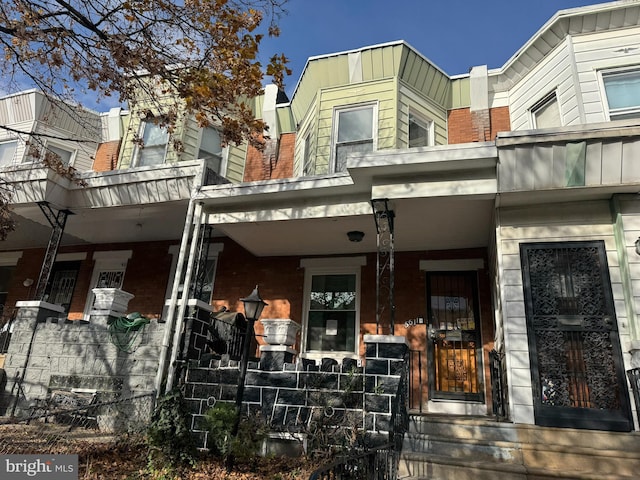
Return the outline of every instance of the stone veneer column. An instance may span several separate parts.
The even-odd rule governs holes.
[[[408,346],[404,336],[380,335],[364,335],[365,351],[365,396],[364,403],[365,431],[380,434],[389,433],[393,402],[396,396],[401,378],[405,371]]]

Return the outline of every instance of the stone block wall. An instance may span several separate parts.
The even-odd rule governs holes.
[[[346,361],[341,365],[328,360],[321,365],[309,362],[285,363],[280,370],[267,370],[261,363],[249,362],[242,402],[243,413],[260,414],[272,433],[281,432],[300,438],[310,435],[317,426],[322,425],[332,428],[343,427],[374,442],[386,441],[392,417],[392,408],[402,376],[406,374],[405,361],[408,349],[404,337],[365,335],[366,353],[365,366],[359,368],[353,360]],[[192,365],[186,374],[185,396],[190,412],[190,427],[200,448],[208,448],[208,433],[204,419],[205,413],[218,402],[235,403],[239,376],[239,362],[217,358],[209,361],[207,365]]]
[[[0,399],[3,412],[12,405],[18,392],[16,386],[12,397],[11,392],[16,378],[25,372],[17,410],[32,404],[37,399],[46,398],[52,388],[68,390],[74,388],[94,389],[109,396],[129,396],[153,392],[164,328],[164,324],[153,320],[140,332],[133,353],[127,353],[120,350],[111,342],[108,326],[108,314],[92,316],[90,322],[59,320],[55,305],[49,305],[44,302],[35,302],[41,305],[20,308],[14,324],[14,329],[5,364],[7,383]]]

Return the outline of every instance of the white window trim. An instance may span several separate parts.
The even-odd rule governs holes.
[[[340,361],[344,358],[359,359],[360,331],[361,273],[361,267],[366,265],[366,256],[342,257],[300,259],[300,266],[305,269],[304,280],[302,331],[299,357],[319,361],[323,358],[332,358]],[[308,328],[308,316],[310,304],[310,294],[313,275],[333,275],[354,274],[356,279],[355,330],[353,351],[306,351]]]
[[[414,109],[410,108],[407,118],[407,147],[412,148],[421,148],[419,147],[410,147],[410,136],[409,132],[410,122],[411,116],[415,119],[418,124],[427,130],[427,146],[435,146],[435,122],[424,115],[421,114]]]
[[[597,70],[597,76],[599,88],[601,95],[605,118],[610,121],[617,121],[616,114],[622,116],[628,114],[637,114],[640,118],[640,106],[623,111],[615,112],[612,118],[605,86],[604,79],[607,75],[635,71],[640,71],[640,65],[636,64],[632,65],[627,65],[623,66],[602,68]]]
[[[15,266],[21,258],[24,252],[20,251],[15,251],[13,252],[0,252],[0,266]]]
[[[106,270],[124,270],[126,276],[126,270],[128,261],[132,256],[132,250],[119,250],[115,251],[102,251],[94,252],[92,257],[94,262],[91,279],[85,303],[85,308],[83,314],[86,321],[90,320],[90,313],[93,308],[94,298],[93,289],[97,284],[99,273]],[[125,277],[123,276],[123,282]]]
[[[228,145],[222,147],[221,152],[220,172],[216,172],[221,176],[225,177],[228,165],[229,149]],[[201,127],[198,136],[198,143],[197,154],[198,158],[201,147],[202,139],[205,129]],[[207,128],[217,129],[214,125]],[[165,153],[165,159],[166,157],[166,151]]]
[[[353,110],[358,110],[372,107],[372,150],[373,152],[377,151],[378,137],[378,121],[379,101],[367,102],[359,104],[343,105],[334,107],[333,111],[331,144],[330,173],[343,173],[341,172],[336,172],[336,156],[339,121],[338,121],[340,113]]]
[[[133,167],[138,167],[140,162],[138,161],[140,160],[139,155],[143,148],[136,142],[132,155],[132,159],[131,163]],[[138,137],[141,141],[144,137],[144,133],[147,123],[153,123],[153,118],[144,118],[140,120],[140,124],[138,128]],[[166,163],[166,162],[170,140],[170,136],[168,133],[168,138],[165,147],[163,161],[160,165]]]
[[[531,127],[535,129],[540,127],[537,126],[536,113],[541,109],[554,101],[557,102],[560,120],[560,127],[563,124],[562,119],[562,111],[561,107],[557,93],[557,89],[555,89],[548,93],[530,107],[528,113],[529,113],[530,123]]]

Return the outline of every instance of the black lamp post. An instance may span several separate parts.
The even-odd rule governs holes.
[[[259,294],[257,285],[248,297],[240,299],[244,304],[245,317],[247,321],[242,357],[241,356],[240,370],[236,398],[236,417],[230,437],[236,437],[238,430],[247,368],[251,341],[254,335],[254,323],[260,316],[267,303],[263,301]],[[232,453],[227,457],[227,468],[229,471],[233,463]]]

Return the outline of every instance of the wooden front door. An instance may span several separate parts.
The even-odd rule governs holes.
[[[521,245],[521,253],[535,420],[538,425],[622,431],[630,431],[633,426],[608,268],[604,242],[589,242],[535,243]]]
[[[429,399],[443,399],[477,401],[483,401],[481,344],[476,272],[431,272],[427,274],[428,329],[429,341],[427,342]]]

